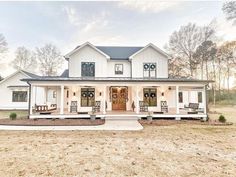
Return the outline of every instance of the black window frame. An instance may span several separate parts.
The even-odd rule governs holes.
[[[183,92],[181,91],[179,92],[178,93],[178,101],[179,103],[183,103]]]
[[[148,104],[149,107],[156,107],[157,105],[157,89],[155,88],[143,88],[143,101]],[[155,104],[152,104],[152,99],[153,99],[151,95],[154,94],[155,94],[154,99],[155,99],[153,103]],[[155,92],[152,92],[152,90],[155,90]]]
[[[27,102],[28,98],[28,91],[12,91],[12,102]],[[20,99],[23,98],[24,97],[24,99]],[[21,94],[23,95],[18,95]]]
[[[95,77],[95,62],[81,62],[81,77]],[[93,65],[93,72],[88,71],[91,69],[88,67],[88,66],[92,67],[90,66]],[[87,65],[88,68],[86,68],[86,71],[84,71],[83,66],[86,65]]]
[[[123,64],[115,64],[114,68],[115,67],[114,69],[115,71],[115,75],[123,75],[123,72],[124,68]],[[119,71],[116,71],[116,66],[119,65],[120,65],[122,69],[122,70],[119,74]]]
[[[95,88],[81,88],[81,95],[80,93],[81,97],[81,103],[80,101],[81,107],[91,107],[95,105]],[[90,96],[91,92],[93,95],[93,97]],[[84,96],[84,92],[86,95],[87,96]],[[85,103],[84,101],[85,99]]]
[[[143,77],[146,78],[156,78],[157,76],[157,63],[153,62],[147,62],[143,63]],[[151,76],[151,72],[154,72],[155,74],[155,76]],[[155,65],[155,68],[153,69],[152,70],[151,65]],[[145,72],[148,72],[148,76],[145,76]],[[146,68],[144,67],[148,66],[148,68]]]
[[[197,97],[198,98],[198,103],[203,103],[203,93],[200,91],[197,94],[198,94]],[[200,99],[199,99],[199,96],[200,96]],[[200,95],[199,95],[200,94]]]

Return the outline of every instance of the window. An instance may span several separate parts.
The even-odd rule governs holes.
[[[27,102],[27,91],[13,91],[12,94],[12,102]]]
[[[57,92],[55,91],[53,91],[53,98],[56,98],[57,94]]]
[[[179,92],[178,95],[178,97],[179,103],[183,103],[183,92]]]
[[[152,78],[156,77],[156,63],[144,63],[143,66],[143,76],[148,78]]]
[[[156,89],[154,88],[144,88],[143,90],[144,98],[143,96],[143,101],[149,105],[147,106],[157,106],[157,100]]]
[[[85,76],[90,77],[94,77],[95,75],[95,62],[82,62],[81,65],[81,76],[83,77],[87,77]]]
[[[123,64],[115,64],[115,73],[116,75],[120,75],[123,74]]]
[[[198,92],[198,103],[202,103],[202,92]]]
[[[94,106],[95,102],[95,89],[93,88],[81,88],[81,106],[84,107],[89,107]]]

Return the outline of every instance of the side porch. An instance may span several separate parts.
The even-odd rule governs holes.
[[[98,118],[127,117],[131,117],[135,116],[139,118],[146,117],[151,114],[153,117],[168,118],[174,118],[178,119],[185,118],[195,118],[199,119],[201,118],[206,119],[207,115],[206,104],[206,85],[201,84],[177,83],[120,83],[93,83],[92,81],[89,83],[60,83],[56,82],[50,83],[32,83],[30,89],[29,118],[89,118],[91,114],[95,114]]]

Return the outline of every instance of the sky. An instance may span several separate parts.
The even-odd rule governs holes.
[[[8,53],[1,59],[0,74],[5,76],[15,71],[9,64],[14,58],[15,51],[17,47],[24,46],[32,50],[36,47],[41,47],[47,43],[51,43],[57,46],[64,55],[73,50],[76,46],[88,41],[95,45],[138,46],[143,46],[152,43],[163,49],[164,45],[168,43],[169,38],[172,33],[180,28],[180,26],[188,24],[190,22],[200,25],[204,25],[209,24],[214,18],[217,23],[217,36],[222,40],[236,40],[236,24],[234,27],[231,22],[226,21],[223,13],[221,9],[223,2],[219,1],[149,1],[91,2],[86,2],[0,2],[0,33],[4,35],[8,43]]]

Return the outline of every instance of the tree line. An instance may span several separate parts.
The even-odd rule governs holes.
[[[51,44],[45,44],[44,46],[40,47],[36,47],[35,50],[30,50],[23,46],[17,48],[15,52],[15,57],[13,61],[12,61],[10,65],[16,69],[18,70],[20,69],[33,72],[33,73],[37,72],[37,70],[44,76],[54,76],[58,74],[58,71],[61,67],[64,61],[63,56],[62,56],[60,51],[55,45]],[[8,51],[8,46],[7,42],[5,38],[1,33],[0,36],[0,56],[1,56],[5,55]],[[0,75],[0,80],[3,79]]]

